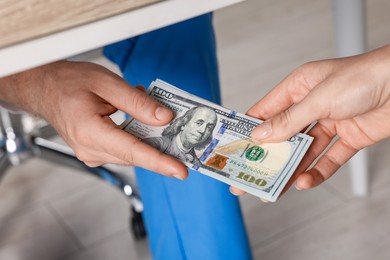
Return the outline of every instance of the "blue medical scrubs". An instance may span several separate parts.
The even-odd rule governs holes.
[[[139,188],[144,207],[143,216],[147,231],[152,255],[154,259],[173,260],[179,259],[210,260],[229,259],[240,260],[251,259],[251,252],[238,200],[235,196],[230,194],[228,185],[191,170],[187,180],[182,181],[160,175],[138,167],[136,173]],[[217,103],[221,101],[220,95],[215,40],[212,25],[212,14],[207,14],[130,39],[106,47],[104,52],[107,57],[119,65],[125,79],[133,85],[143,85],[147,87],[156,77],[196,95]]]

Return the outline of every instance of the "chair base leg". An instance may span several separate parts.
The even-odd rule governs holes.
[[[0,157],[0,179],[4,176],[7,170],[8,170],[11,165],[11,163],[8,157],[8,156],[7,152],[3,149],[0,149],[1,156]]]
[[[138,194],[134,188],[135,184],[126,179],[120,174],[113,171],[104,166],[94,167],[88,167],[75,156],[72,150],[68,147],[49,140],[38,137],[32,138],[32,143],[34,154],[38,157],[63,166],[71,167],[78,170],[85,171],[98,177],[113,185],[119,189],[128,197],[130,204],[130,225],[134,238],[138,240],[145,238],[147,234],[143,222],[141,214],[143,210],[142,203]]]
[[[57,135],[55,131],[51,126],[46,124],[38,128],[34,129],[33,133],[28,134],[24,132],[23,115],[19,114],[10,113],[6,110],[0,108],[0,178],[4,175],[10,166],[21,164],[23,161],[35,156],[61,165],[74,168],[96,176],[120,189],[125,196],[129,199],[131,215],[130,220],[135,219],[133,233],[136,239],[140,239],[146,236],[146,232],[143,232],[143,224],[141,214],[143,210],[143,206],[134,185],[131,180],[120,173],[103,166],[99,167],[89,167],[77,159],[70,147],[51,141],[51,138]]]

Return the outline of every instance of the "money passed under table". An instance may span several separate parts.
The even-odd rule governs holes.
[[[281,143],[259,143],[251,139],[251,131],[263,121],[223,107],[193,95],[158,79],[150,84],[148,94],[162,104],[174,111],[175,117],[169,125],[158,127],[146,125],[132,118],[127,119],[120,127],[126,131],[137,137],[142,141],[169,155],[173,156],[182,162],[189,168],[243,190],[254,195],[269,201],[275,202],[297,167],[314,138],[305,134],[298,134]]]

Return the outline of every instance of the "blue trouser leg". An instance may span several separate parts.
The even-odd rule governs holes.
[[[143,215],[149,239],[151,251],[154,259],[185,259],[204,260],[233,259],[238,260],[251,259],[251,253],[237,197],[231,195],[227,185],[201,174],[191,170],[188,180],[182,181],[160,175],[138,167],[136,171],[139,188],[144,206],[144,211]],[[133,85],[140,85],[148,86],[152,80],[159,78],[194,94],[217,103],[220,101],[219,83],[214,34],[211,23],[212,15],[208,14],[127,40],[106,47],[104,54],[120,66],[126,80]]]

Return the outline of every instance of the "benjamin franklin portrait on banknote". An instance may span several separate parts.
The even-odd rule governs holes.
[[[162,152],[170,155],[182,161],[188,162],[198,166],[202,165],[195,153],[195,149],[200,150],[205,148],[211,141],[213,137],[212,134],[217,122],[217,116],[213,109],[206,107],[194,107],[186,112],[183,116],[177,118],[171,122],[169,126],[164,129],[160,137],[145,138],[142,141],[158,149]]]

